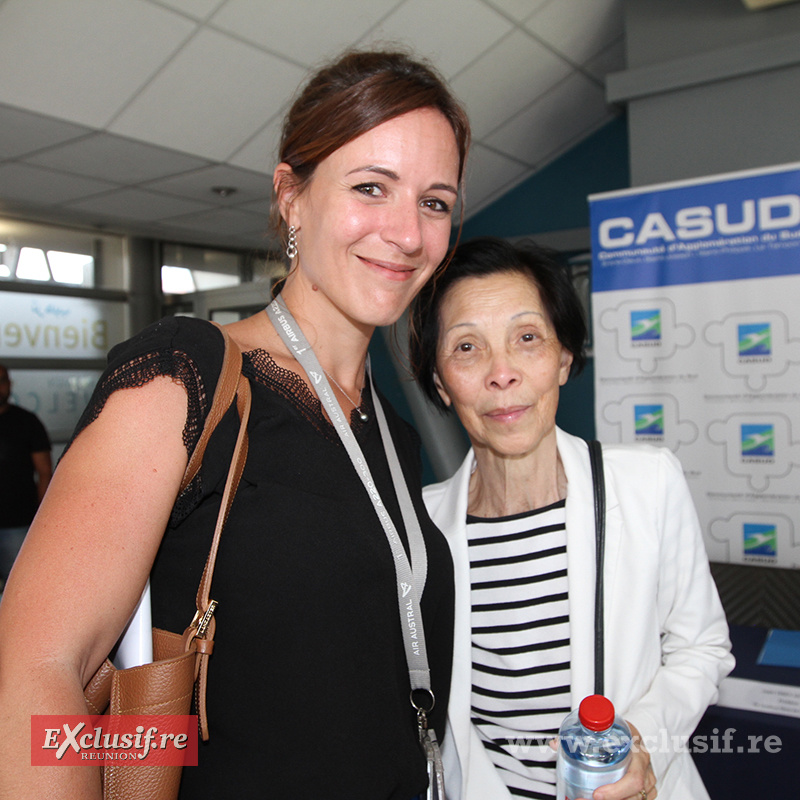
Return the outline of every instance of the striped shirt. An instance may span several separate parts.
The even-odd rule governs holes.
[[[470,556],[472,647],[472,721],[487,752],[513,796],[544,799],[555,797],[555,753],[546,743],[555,736],[564,717],[570,710],[570,645],[565,514],[565,500],[540,509],[507,517],[489,519],[467,516],[467,526]]]

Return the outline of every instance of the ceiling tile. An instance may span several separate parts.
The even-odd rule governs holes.
[[[516,21],[521,21],[530,16],[533,11],[538,10],[551,1],[558,2],[558,0],[484,0],[486,4],[499,10],[514,18]]]
[[[305,65],[317,64],[346,45],[396,42],[434,60],[469,108],[476,134],[467,177],[467,213],[471,215],[608,119],[601,85],[607,72],[621,69],[623,29],[618,0],[363,0],[260,0],[0,0],[0,209],[63,224],[103,224],[108,230],[235,247],[265,246],[271,175],[275,166],[283,112],[307,73]],[[209,194],[210,185],[237,185],[240,191],[225,199]],[[568,79],[568,69],[579,62],[583,76]]]
[[[234,34],[307,67],[318,64],[322,58],[331,57],[360,38],[395,7],[400,4],[400,0],[370,0],[369,4],[360,0],[343,0],[315,3],[312,11],[307,3],[301,3],[296,0],[271,0],[267,3],[250,0],[229,0],[211,19],[211,26]]]
[[[465,218],[474,214],[494,198],[502,188],[519,180],[521,175],[529,171],[528,167],[499,153],[493,151],[477,143],[472,149],[471,158],[467,171]]]
[[[236,207],[244,210],[249,211],[260,216],[262,220],[267,220],[271,205],[271,198],[265,198],[260,200],[248,203],[244,203]]]
[[[76,176],[18,163],[8,163],[0,166],[0,184],[3,199],[21,202],[37,202],[47,206],[90,196],[114,187],[112,183]]]
[[[218,208],[176,218],[165,219],[163,223],[173,228],[183,228],[193,230],[206,230],[218,233],[233,234],[262,229],[266,234],[267,224],[266,218],[251,212],[234,209],[222,209]]]
[[[583,64],[603,50],[617,38],[623,29],[622,0],[556,0],[538,9],[523,22],[526,28],[572,60],[575,64]]]
[[[159,4],[169,7],[179,12],[198,20],[205,20],[213,10],[217,8],[220,4],[220,0],[158,0]]]
[[[262,172],[271,176],[278,163],[278,154],[284,114],[280,114],[275,117],[259,132],[239,150],[230,157],[229,162],[233,165],[257,172]]]
[[[111,131],[218,161],[224,160],[259,129],[276,108],[280,108],[294,91],[305,71],[217,31],[204,30],[196,36],[110,126]]]
[[[363,40],[364,45],[397,41],[411,46],[418,55],[429,58],[446,77],[450,78],[512,29],[512,23],[478,0],[438,0],[435,4],[425,0],[407,0]]]
[[[611,73],[624,70],[626,65],[625,54],[625,38],[621,36],[604,50],[584,64],[584,69],[600,80],[604,81],[606,76]]]
[[[0,7],[0,101],[93,127],[104,127],[119,109],[143,84],[185,39],[194,27],[190,21],[170,11],[150,3],[115,0],[7,0]]]
[[[272,176],[234,168],[227,165],[217,165],[149,183],[146,188],[218,205],[240,204],[266,198],[268,202],[272,189]],[[237,190],[226,198],[212,191],[212,187],[232,187]]]
[[[61,120],[6,106],[0,106],[0,160],[11,159],[72,140],[91,133],[91,129],[65,122]]]
[[[491,48],[452,81],[453,90],[466,105],[475,137],[481,138],[497,128],[537,97],[543,94],[568,75],[572,68],[568,64],[522,31],[514,31]]]
[[[603,88],[576,72],[505,125],[487,139],[487,144],[534,167],[539,167],[576,142],[581,135],[587,135],[612,116],[605,103]]]
[[[70,208],[92,213],[102,219],[130,219],[138,221],[152,221],[203,210],[210,207],[206,204],[138,189],[123,189],[69,204]]]
[[[109,180],[121,183],[138,183],[205,166],[208,162],[198,158],[111,134],[98,133],[92,136],[47,151],[26,159],[28,163]]]

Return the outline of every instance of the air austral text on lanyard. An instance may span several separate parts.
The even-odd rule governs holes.
[[[435,701],[431,686],[420,604],[427,573],[427,556],[423,537],[380,401],[372,381],[371,370],[367,370],[377,420],[409,542],[410,563],[396,528],[381,499],[365,458],[319,362],[302,331],[279,295],[266,308],[267,315],[284,342],[303,368],[337,432],[371,500],[389,542],[395,566],[398,602],[411,688],[411,703],[417,712],[420,737],[428,761],[429,777],[428,797],[444,799],[443,776],[435,732],[428,728],[427,715]],[[428,695],[428,703],[421,706],[413,696],[419,691]]]

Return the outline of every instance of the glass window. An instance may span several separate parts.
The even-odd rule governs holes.
[[[49,281],[51,277],[44,251],[38,248],[26,247],[22,247],[19,252],[16,270],[16,277],[23,280],[45,281]]]
[[[125,239],[121,236],[15,220],[0,217],[0,280],[29,281],[90,289],[110,289],[125,290],[128,286],[128,269],[125,248]]]
[[[83,254],[48,250],[47,257],[53,280],[58,283],[93,286],[94,257]]]
[[[238,285],[242,283],[241,270],[241,257],[239,253],[223,251],[185,245],[167,243],[163,245],[162,256],[161,281],[163,294],[187,294],[195,292],[206,291]]]
[[[162,291],[166,294],[186,294],[195,292],[197,290],[191,269],[183,267],[162,266],[161,273]]]

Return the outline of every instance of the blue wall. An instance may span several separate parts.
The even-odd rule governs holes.
[[[614,119],[582,142],[466,221],[463,228],[462,239],[482,235],[514,237],[546,232],[589,227],[589,215],[587,195],[624,188],[630,186],[627,120],[622,116]]]

